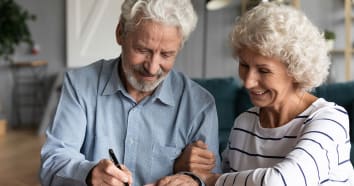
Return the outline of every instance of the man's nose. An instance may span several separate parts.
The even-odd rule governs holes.
[[[161,60],[158,55],[152,55],[148,61],[144,64],[144,66],[146,70],[150,75],[154,75],[158,74],[159,70],[160,70],[160,66]]]

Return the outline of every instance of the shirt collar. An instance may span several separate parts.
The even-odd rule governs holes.
[[[169,72],[164,81],[163,80],[160,84],[151,96],[151,97],[153,101],[158,100],[165,104],[173,106],[175,105],[175,102],[173,98],[172,85],[172,81],[171,72]],[[113,68],[110,74],[111,74],[109,78],[107,78],[106,86],[104,88],[102,95],[110,95],[114,94],[119,91],[123,93],[127,93],[118,73],[118,65],[122,62],[120,56],[114,63]]]
[[[154,100],[157,99],[161,101],[163,103],[172,106],[176,105],[175,104],[175,102],[172,90],[172,81],[171,72],[169,72],[165,79],[161,83],[157,88],[155,92],[153,93],[152,97]]]
[[[107,78],[107,82],[104,83],[106,84],[102,93],[102,95],[110,95],[114,94],[119,91],[125,92],[125,89],[121,80],[118,73],[118,66],[121,61],[121,59],[119,56],[114,62],[113,68],[111,69],[106,69],[107,71],[104,70],[103,74],[109,70],[111,70],[110,76]],[[106,68],[108,67],[109,68],[107,65]]]

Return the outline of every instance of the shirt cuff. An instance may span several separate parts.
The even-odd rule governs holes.
[[[80,170],[82,170],[77,172],[78,176],[82,182],[86,184],[86,179],[91,170],[97,163],[93,162],[85,161],[84,162],[80,164]]]

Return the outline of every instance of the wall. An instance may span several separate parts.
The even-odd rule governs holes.
[[[121,12],[119,6],[120,8],[124,0],[66,0],[66,52],[66,63],[68,68],[75,68],[87,65],[103,58],[110,59],[117,57],[121,51],[121,47],[116,43],[115,34],[116,26]]]
[[[228,36],[233,24],[235,17],[240,14],[240,9],[239,4],[235,1],[225,8],[214,11],[207,11],[204,6],[206,2],[199,0],[194,0],[193,2],[198,15],[198,24],[196,29],[192,34],[189,40],[187,41],[185,46],[177,58],[176,69],[185,73],[191,77],[215,77],[236,76],[237,66],[235,62],[232,58],[231,52],[229,46],[229,40]]]
[[[197,28],[192,34],[177,59],[175,68],[183,72],[192,77],[220,77],[233,76],[237,77],[237,67],[236,62],[232,59],[228,41],[228,34],[231,29],[236,16],[240,14],[240,1],[235,1],[228,7],[220,10],[205,12],[203,0],[192,0],[199,17]],[[36,59],[44,59],[49,62],[48,69],[48,74],[54,74],[64,69],[66,56],[65,55],[65,0],[52,1],[42,0],[15,0],[21,5],[31,12],[37,14],[37,21],[30,23],[30,29],[32,32],[34,40],[40,45],[41,50],[38,56],[32,56],[26,53],[26,47],[20,47],[15,55],[15,59],[19,60]],[[344,1],[332,0],[313,0],[309,1],[301,0],[301,7],[309,16],[312,21],[321,28],[326,28],[334,30],[337,34],[336,47],[343,48],[344,44],[344,12],[343,6]],[[0,102],[2,102],[5,112],[11,122],[15,116],[12,115],[11,100],[11,90],[13,86],[13,82],[10,69],[0,62]],[[344,81],[344,59],[342,54],[333,54],[334,66],[331,74],[335,77],[333,81]]]

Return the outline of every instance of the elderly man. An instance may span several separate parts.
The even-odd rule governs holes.
[[[186,40],[195,27],[197,19],[190,0],[125,0],[122,6],[122,14],[116,30],[116,41],[123,48],[120,57],[110,60],[102,60],[82,68],[68,71],[65,76],[62,92],[53,123],[47,130],[47,140],[41,151],[42,162],[40,176],[43,185],[123,185],[123,183],[140,186],[146,184],[156,182],[161,178],[174,173],[174,163],[186,145],[199,140],[209,145],[207,147],[212,153],[207,153],[202,156],[216,159],[207,168],[216,172],[220,172],[220,160],[218,156],[218,127],[216,110],[214,100],[210,94],[185,76],[173,70],[176,57]],[[122,164],[120,169],[111,161],[108,152],[110,148],[115,152],[118,161]],[[172,180],[167,184],[174,185],[184,181],[183,176],[190,180],[187,175],[181,175],[179,179]],[[186,182],[183,184],[191,185],[197,182],[191,183]]]

